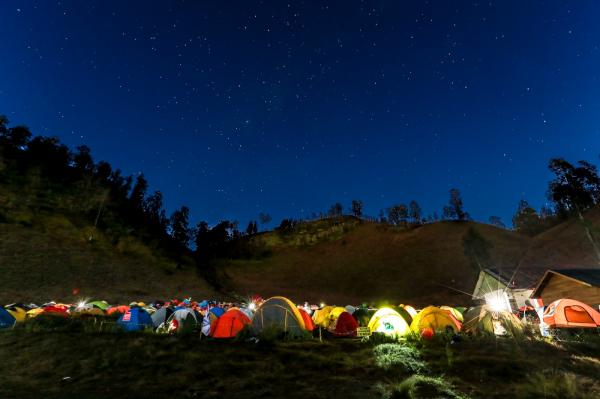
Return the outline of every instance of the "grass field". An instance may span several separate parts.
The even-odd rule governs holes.
[[[595,336],[588,343],[553,344],[535,340],[473,339],[465,337],[454,343],[441,339],[426,343],[361,342],[354,340],[326,340],[280,341],[265,339],[257,343],[244,341],[219,341],[191,336],[163,336],[142,333],[136,334],[85,332],[74,329],[34,332],[20,329],[0,332],[0,398],[165,398],[170,397],[203,398],[387,398],[597,398],[600,394],[600,341]]]

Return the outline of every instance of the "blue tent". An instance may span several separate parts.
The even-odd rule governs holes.
[[[210,309],[210,312],[214,314],[217,317],[221,317],[225,312],[225,310],[223,308],[219,307],[214,307]]]
[[[16,321],[14,317],[5,309],[1,307],[0,308],[0,329],[4,328],[8,328],[12,327],[15,323]]]
[[[138,331],[143,330],[148,327],[153,327],[152,317],[143,309],[138,307],[132,307],[131,309],[119,317],[117,323],[123,330],[128,331]]]

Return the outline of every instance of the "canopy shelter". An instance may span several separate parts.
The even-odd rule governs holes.
[[[431,329],[432,331],[445,332],[458,332],[461,328],[461,324],[450,312],[434,306],[430,306],[425,308],[414,317],[410,327],[412,332],[419,334],[425,329]]]
[[[272,297],[263,302],[256,311],[255,315],[252,322],[252,328],[257,334],[269,329],[275,329],[296,336],[302,335],[303,332],[306,331],[305,324],[298,308],[288,299],[284,297]]]
[[[546,309],[543,316],[543,322],[551,328],[595,328],[600,327],[600,313],[584,303],[571,299],[560,299],[551,303]]]
[[[396,311],[390,308],[381,308],[372,316],[368,324],[368,327],[372,333],[382,333],[386,335],[398,337],[407,335],[410,331],[409,325],[403,317]]]

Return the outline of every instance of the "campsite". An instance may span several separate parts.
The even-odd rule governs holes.
[[[597,355],[600,348],[600,313],[583,303],[566,299],[552,302],[541,317],[549,333],[544,337],[538,320],[522,318],[493,304],[462,308],[428,306],[418,310],[406,304],[375,309],[365,307],[297,304],[284,297],[263,298],[254,295],[247,303],[196,302],[191,299],[110,305],[104,301],[82,301],[76,304],[49,303],[41,306],[14,304],[0,309],[0,352],[7,361],[2,363],[1,397],[29,397],[33,394],[49,397],[144,397],[149,394],[160,396],[175,392],[184,397],[252,397],[279,396],[324,398],[339,395],[346,397],[436,397],[452,398],[503,397],[593,398],[600,394],[600,385],[596,377],[600,367]]]
[[[0,399],[258,398],[291,399],[600,399],[600,7],[600,1],[518,0],[491,1],[305,0],[0,0],[0,124]]]

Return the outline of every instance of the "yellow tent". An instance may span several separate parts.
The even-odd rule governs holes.
[[[368,327],[372,333],[377,332],[392,336],[403,336],[410,332],[408,324],[400,314],[391,308],[381,308],[372,316],[368,324]]]
[[[44,309],[42,308],[35,308],[26,312],[26,316],[28,319],[37,317],[40,314],[44,312]]]
[[[462,323],[464,320],[462,313],[455,308],[448,306],[442,306],[439,308],[447,311],[451,313],[456,319]]]
[[[434,306],[429,306],[419,312],[413,319],[410,328],[414,333],[420,334],[424,329],[429,328],[434,331],[447,331],[458,332],[461,328],[461,324],[450,312]]]
[[[400,304],[399,307],[400,307],[407,311],[412,318],[414,318],[417,314],[418,313],[415,309],[415,308],[409,305]]]
[[[332,306],[324,306],[324,307],[315,311],[312,317],[313,321],[316,326],[321,326],[319,327],[327,328],[327,327],[329,323],[328,319],[330,312],[335,308]]]
[[[255,333],[260,333],[266,329],[273,328],[278,329],[292,335],[301,335],[306,329],[304,321],[302,316],[295,304],[285,297],[272,297],[261,304],[256,311],[252,323],[252,328]]]
[[[26,310],[18,306],[10,306],[5,308],[15,319],[17,323],[19,322],[23,322],[26,318],[27,312]]]

